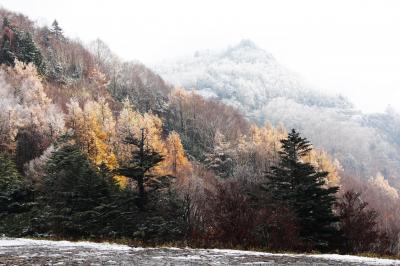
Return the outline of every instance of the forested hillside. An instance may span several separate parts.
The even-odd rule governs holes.
[[[157,74],[139,62],[127,62],[119,58],[100,40],[84,45],[67,37],[56,20],[50,25],[40,28],[23,15],[0,9],[1,32],[0,51],[0,233],[13,236],[31,236],[65,238],[122,239],[145,245],[172,243],[206,247],[258,248],[272,250],[310,251],[314,250],[350,253],[375,252],[381,254],[399,254],[400,214],[399,195],[384,177],[397,173],[397,151],[391,143],[396,133],[397,114],[361,116],[354,111],[350,103],[341,97],[329,97],[310,90],[298,89],[296,80],[277,80],[270,72],[278,71],[278,75],[290,75],[279,69],[271,56],[256,49],[252,43],[245,42],[225,52],[223,56],[213,55],[209,63],[199,59],[200,75],[211,61],[220,60],[221,65],[208,74],[211,80],[180,84],[201,88],[200,93],[169,85]],[[250,84],[247,90],[239,90],[246,79],[232,77],[238,70],[259,76],[259,82],[267,84],[271,90],[258,91]],[[253,118],[272,121],[261,126],[243,115],[244,110]],[[230,68],[230,58],[242,64],[239,70]],[[271,71],[264,76],[264,64],[271,64]],[[203,97],[205,93],[214,92],[218,97]],[[253,64],[261,64],[259,69],[245,68]],[[178,70],[174,75],[190,79]],[[385,128],[384,119],[394,126]],[[325,146],[323,140],[336,145]],[[287,123],[296,117],[298,123]],[[215,75],[225,78],[219,82]],[[318,144],[316,149],[308,140]],[[216,81],[220,87],[212,87]]]
[[[338,160],[347,174],[367,179],[382,175],[395,187],[400,188],[400,148],[397,133],[400,129],[398,122],[398,115],[393,111],[386,114],[379,114],[367,115],[356,109],[350,101],[342,96],[323,93],[303,81],[300,77],[283,66],[269,53],[259,48],[249,40],[243,40],[239,44],[220,51],[211,51],[197,52],[192,56],[185,57],[176,61],[166,62],[156,67],[157,72],[161,74],[171,84],[183,86],[209,98],[217,99],[242,111],[250,120],[262,125],[267,122],[277,126],[280,122],[287,128],[296,128],[300,130],[318,147],[326,150],[334,158]]]

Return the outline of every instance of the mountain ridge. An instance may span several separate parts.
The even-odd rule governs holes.
[[[340,95],[332,95],[307,85],[299,76],[280,64],[271,54],[258,47],[251,39],[242,41],[221,51],[196,52],[195,55],[181,58],[174,61],[166,62],[161,66],[154,67],[155,71],[165,80],[171,84],[193,90],[206,97],[214,98],[239,109],[245,114],[247,118],[260,124],[269,122],[275,125],[281,122],[288,128],[296,128],[309,137],[316,146],[325,149],[342,163],[346,171],[352,175],[368,178],[382,173],[400,188],[400,162],[399,143],[395,141],[400,127],[397,123],[391,130],[386,130],[383,121],[392,121],[397,114],[366,114],[356,108],[349,99]]]

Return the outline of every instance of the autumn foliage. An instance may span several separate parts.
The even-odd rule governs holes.
[[[302,151],[295,140],[296,131],[288,131],[283,124],[254,125],[236,109],[214,99],[207,99],[196,93],[182,88],[173,89],[156,74],[142,64],[120,61],[101,40],[97,40],[88,48],[65,37],[59,24],[55,22],[51,27],[36,28],[26,17],[0,9],[0,18],[9,18],[3,22],[0,46],[0,118],[0,198],[3,203],[0,212],[0,233],[22,236],[86,237],[100,239],[126,238],[145,244],[183,243],[191,246],[307,251],[315,250],[350,253],[373,252],[384,254],[400,254],[400,210],[398,190],[381,174],[371,177],[359,176],[342,168],[340,162],[322,149],[313,147],[304,137],[297,137],[307,144]],[[43,62],[8,47],[9,31],[30,32],[29,43]],[[14,56],[12,63],[4,56],[10,53]]]

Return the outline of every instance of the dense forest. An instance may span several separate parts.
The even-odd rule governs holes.
[[[324,150],[315,148],[299,130],[286,128],[280,123],[260,125],[247,120],[240,109],[181,87],[173,87],[147,67],[137,62],[126,62],[115,56],[101,39],[86,45],[66,37],[56,19],[50,26],[40,27],[23,15],[0,9],[1,30],[0,53],[0,233],[10,236],[20,236],[106,240],[126,239],[144,245],[173,244],[200,247],[224,247],[252,249],[356,253],[400,254],[400,209],[398,193],[382,175],[365,181],[365,177],[343,170],[339,161]],[[339,129],[331,128],[332,135]]]

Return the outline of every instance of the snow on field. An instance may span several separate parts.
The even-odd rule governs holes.
[[[396,260],[372,258],[345,255],[327,254],[316,255],[294,254],[277,254],[262,252],[221,249],[164,248],[135,248],[125,245],[106,243],[55,241],[44,240],[0,238],[0,265],[117,265],[227,265],[336,265],[400,265],[400,260]]]
[[[340,261],[360,263],[367,263],[373,265],[400,265],[400,260],[385,259],[375,258],[357,256],[347,255],[327,254],[322,254],[320,255],[309,255],[310,257],[326,259],[331,260],[336,260]]]
[[[133,248],[125,245],[121,245],[108,243],[100,243],[81,241],[77,242],[63,241],[38,240],[21,238],[12,239],[4,238],[0,238],[0,250],[2,247],[19,246],[36,246],[59,247],[78,247],[95,249],[100,250],[129,250]]]

